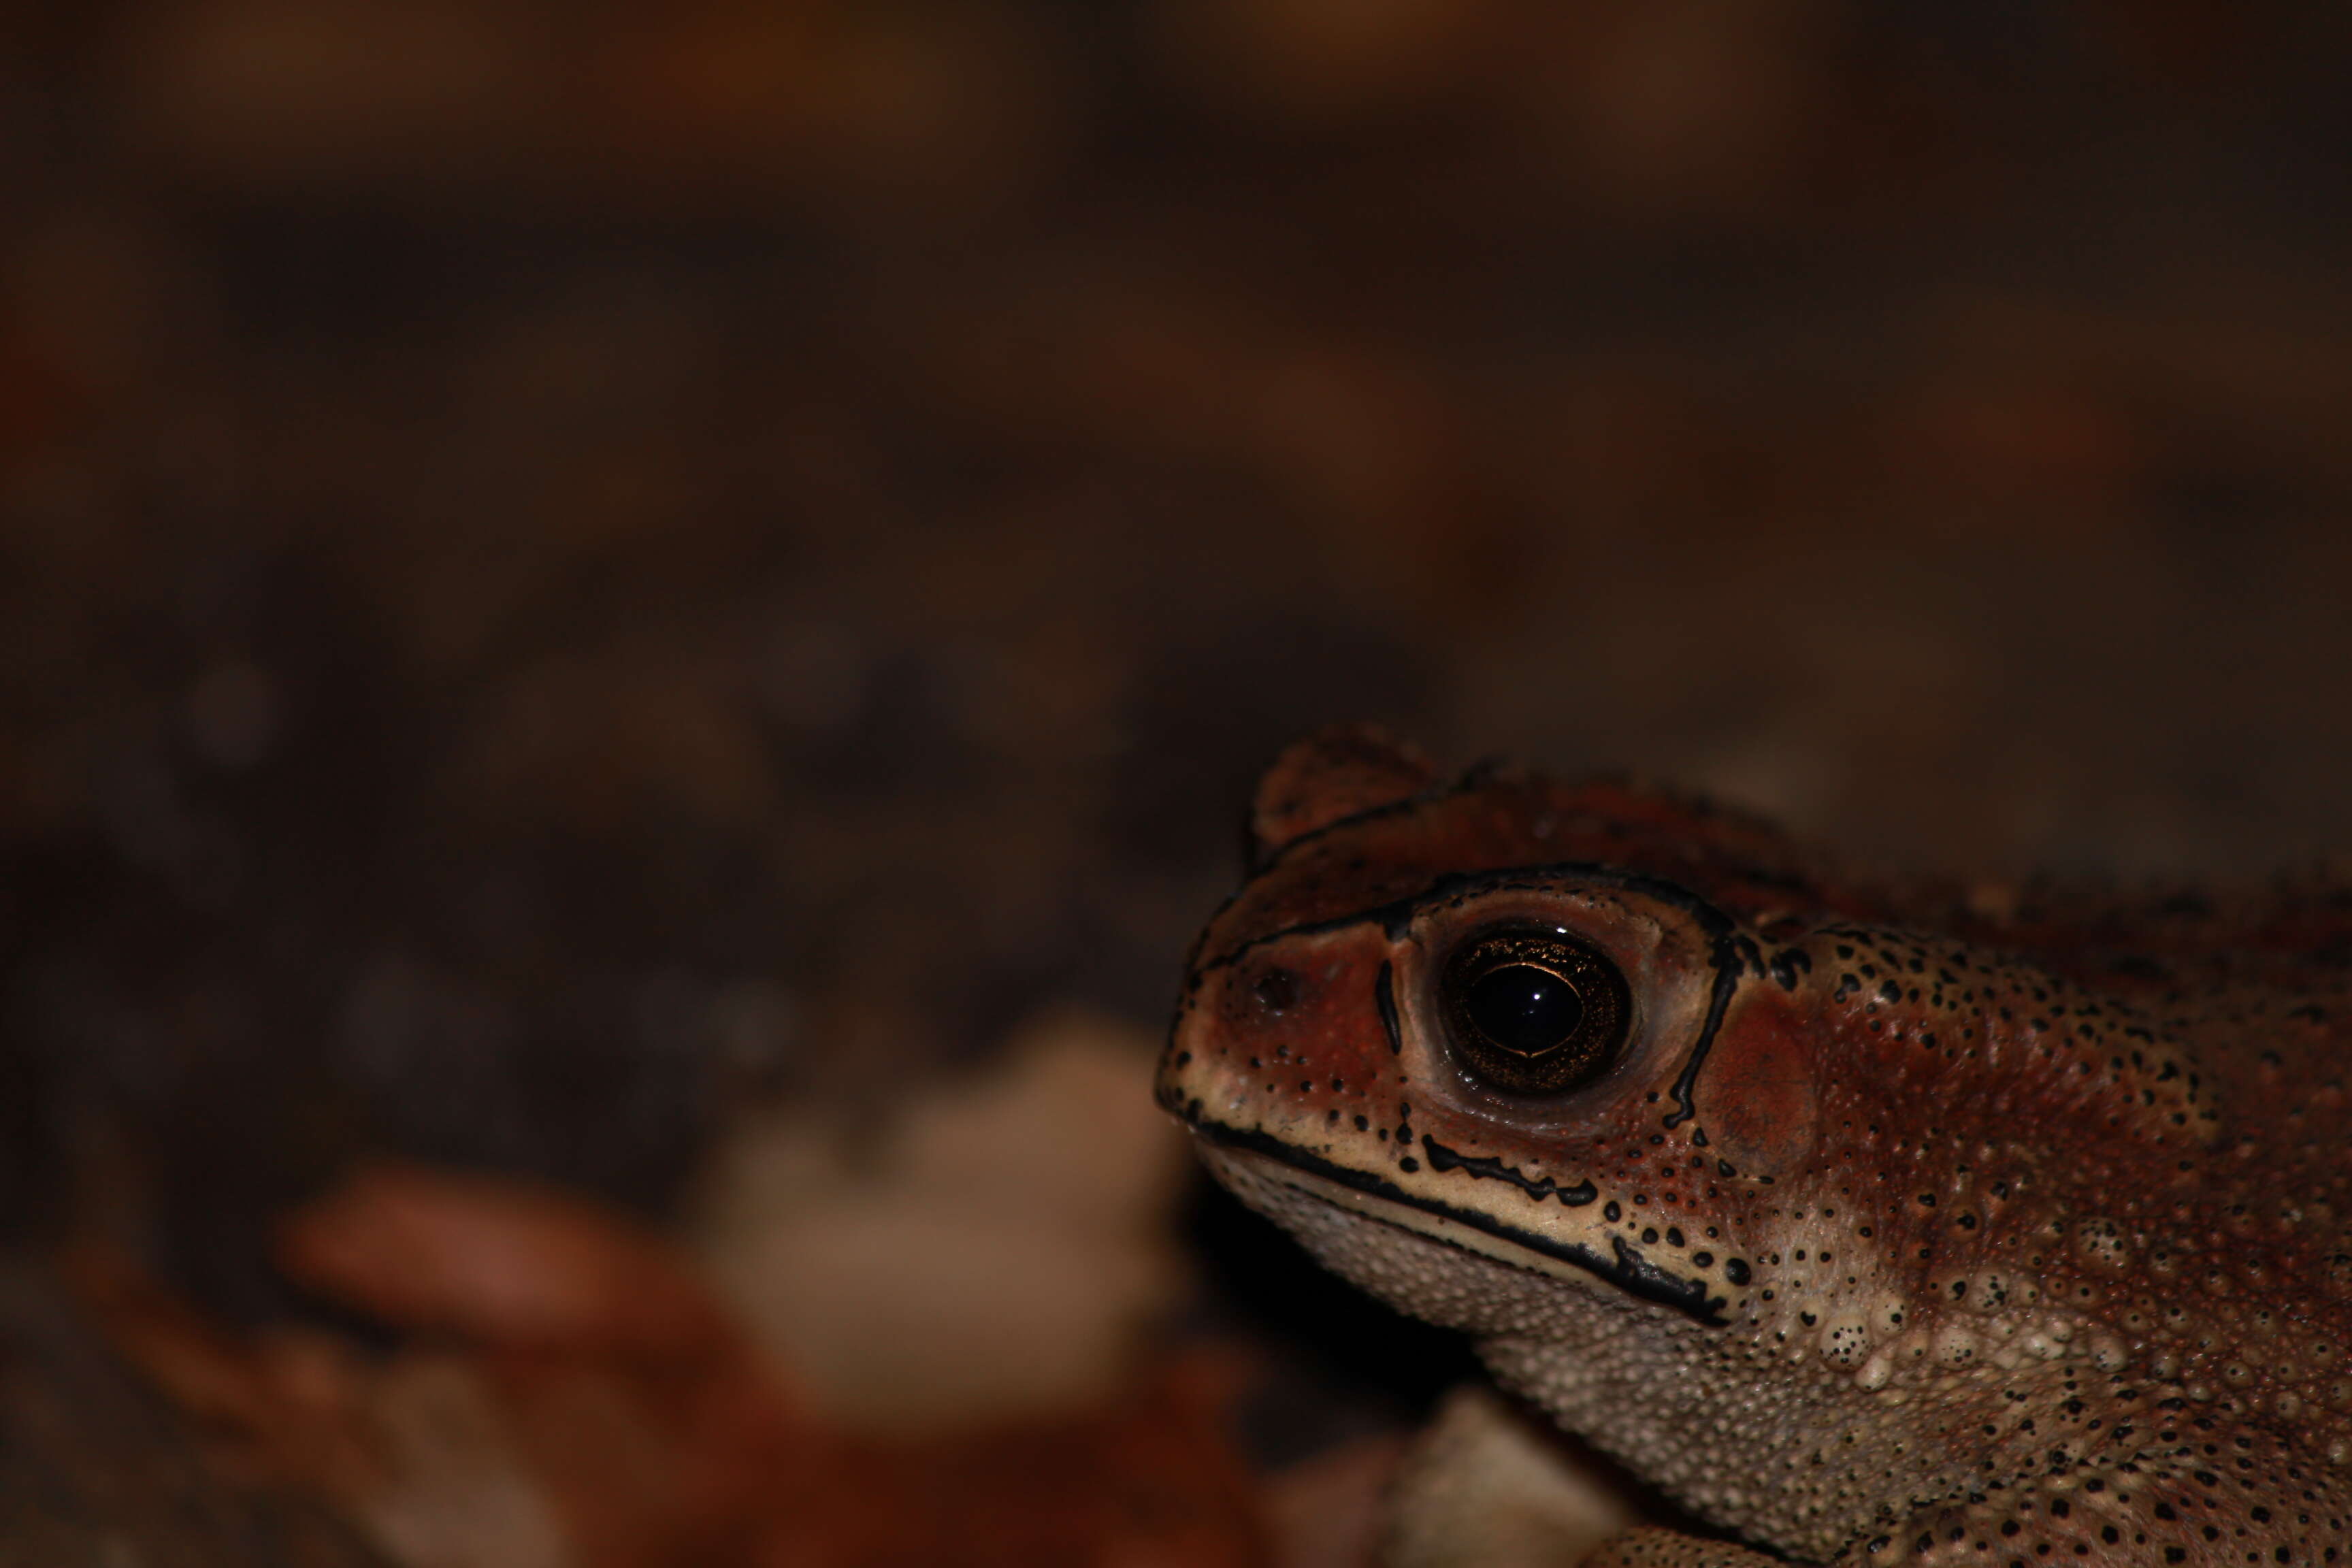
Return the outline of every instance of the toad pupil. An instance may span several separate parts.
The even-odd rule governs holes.
[[[1574,1036],[1584,1017],[1585,1006],[1575,986],[1558,974],[1530,963],[1510,963],[1490,970],[1474,982],[1465,999],[1470,1019],[1487,1041],[1501,1048],[1530,1058],[1557,1048]]]
[[[1553,1094],[1582,1084],[1606,1068],[1623,1042],[1631,1011],[1623,977],[1602,954],[1559,933],[1495,930],[1459,948],[1445,967],[1440,987],[1448,1034],[1460,1066],[1493,1089],[1514,1094]]]

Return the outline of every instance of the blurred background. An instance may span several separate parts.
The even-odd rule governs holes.
[[[1183,1400],[1206,1414],[1185,1495],[1233,1497],[1232,1561],[1307,1561],[1442,1379],[1294,1365],[1343,1305],[1165,1163],[1156,1121],[1129,1114],[1188,936],[1231,883],[1249,781],[1283,742],[1330,720],[1376,719],[1447,755],[1635,770],[1767,811],[1867,867],[2242,880],[2352,850],[2352,13],[2242,0],[1668,0],[1631,7],[1472,0],[89,0],[17,8],[0,52],[0,1213],[19,1240],[85,1258],[71,1291],[17,1279],[0,1546],[57,1563],[395,1560],[414,1563],[883,1561],[883,1546],[695,1544],[583,1525],[509,1378],[454,1396],[522,1450],[509,1503],[541,1533],[467,1535],[441,1493],[387,1525],[383,1489],[457,1440],[427,1421],[403,1461],[383,1404],[426,1323],[464,1348],[500,1338],[463,1307],[417,1308],[289,1223],[371,1170],[407,1224],[676,1248],[751,1327],[801,1437],[877,1475],[927,1444]],[[970,1287],[889,1272],[1008,1215],[1058,1212],[1087,1158],[1125,1208],[1073,1221],[1124,1261],[977,1248],[980,1276],[1075,1270],[1105,1302],[1058,1341],[1105,1346],[1094,1364],[918,1419],[847,1374],[948,1331],[873,1308]],[[970,1173],[1117,1129],[996,1190]],[[365,1452],[331,1478],[303,1468],[330,1429]],[[86,1430],[57,1414],[102,1385],[120,1400]],[[380,1245],[364,1203],[334,1237]],[[1008,1299],[994,1334],[1048,1311]]]

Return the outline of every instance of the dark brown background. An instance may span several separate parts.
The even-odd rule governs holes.
[[[1329,719],[1378,718],[1452,752],[1646,771],[1770,811],[1869,862],[2242,877],[2352,847],[2340,806],[2352,769],[2352,26],[2341,7],[2168,0],[1684,0],[1627,7],[1487,0],[1054,0],[947,5],[158,0],[32,7],[0,47],[0,912],[8,1201],[20,1226],[56,1216],[69,1172],[135,1172],[161,1204],[165,1267],[231,1316],[278,1310],[260,1216],[364,1151],[541,1173],[658,1212],[725,1106],[757,1092],[879,1106],[1055,998],[1155,1017],[1189,932],[1226,886],[1247,781],[1283,740]]]

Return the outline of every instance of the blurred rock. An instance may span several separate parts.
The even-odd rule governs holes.
[[[1391,1501],[1396,1531],[1383,1543],[1383,1568],[1466,1568],[1473,1563],[1501,1568],[1536,1568],[1579,1561],[1599,1542],[1640,1521],[1624,1499],[1622,1483],[1485,1387],[1466,1385],[1449,1397],[1429,1427],[1418,1438],[1395,1478]]]
[[[789,1368],[817,1411],[856,1430],[941,1431],[1098,1404],[1119,1382],[1149,1314],[1166,1306],[1181,1278],[1166,1230],[1184,1158],[1181,1137],[1149,1099],[1154,1041],[1130,1026],[1089,1014],[1062,1013],[1035,1019],[1014,1037],[998,1067],[957,1087],[917,1089],[869,1128],[847,1128],[791,1117],[746,1124],[720,1147],[700,1209],[697,1244],[711,1277],[776,1364]]]
[[[404,1568],[571,1568],[577,1562],[541,1483],[527,1472],[506,1419],[477,1370],[457,1356],[427,1353],[405,1358],[384,1369],[367,1417],[379,1436],[386,1475],[353,1504],[373,1538]]]

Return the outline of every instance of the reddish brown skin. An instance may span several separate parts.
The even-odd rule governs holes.
[[[2147,1563],[2346,1561],[2352,1539],[2352,1124],[2341,1065],[2352,1011],[2352,891],[2314,877],[2231,900],[1858,880],[1761,821],[1623,781],[1564,784],[1503,769],[1442,783],[1417,755],[1349,730],[1303,742],[1272,773],[1256,817],[1261,868],[1198,940],[1160,1079],[1161,1101],[1196,1129],[1221,1174],[1339,1266],[1416,1312],[1470,1330],[1503,1376],[1721,1525],[1791,1561],[2032,1563],[2055,1556]],[[1450,1052],[1433,992],[1445,951],[1499,921],[1554,924],[1599,948],[1627,974],[1642,1020],[1621,1058],[1591,1085],[1538,1100],[1493,1093]],[[1307,1174],[1504,1242],[1553,1247],[1547,1276],[1301,1199],[1283,1173]],[[1764,1562],[1748,1549],[1641,1536],[1617,1562]],[[1399,1013],[1397,1049],[1378,1002],[1383,964]]]

